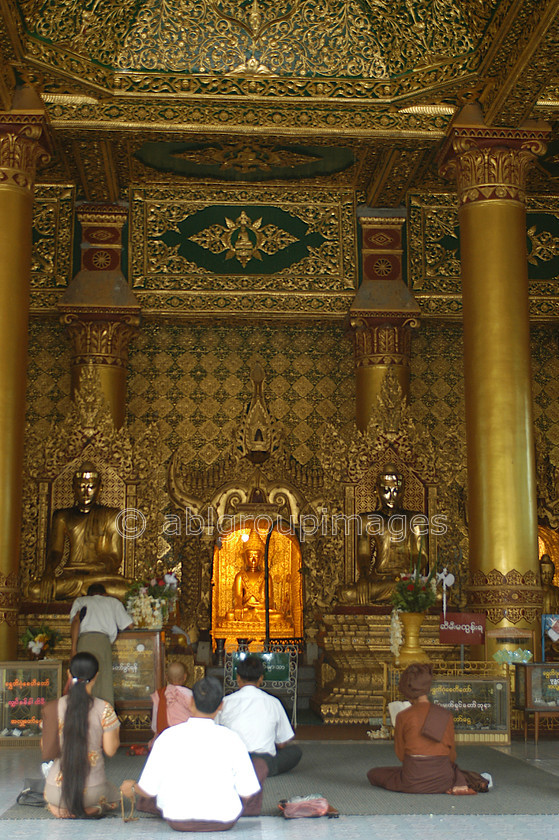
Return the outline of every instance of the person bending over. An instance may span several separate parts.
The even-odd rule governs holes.
[[[87,595],[78,597],[73,603],[70,611],[72,656],[81,651],[90,652],[99,661],[99,673],[94,687],[93,695],[114,705],[112,646],[119,632],[133,627],[133,619],[126,611],[120,600],[107,594],[103,584],[98,582],[90,585],[87,590]]]
[[[208,677],[195,682],[192,692],[191,716],[188,721],[166,729],[156,738],[138,782],[128,779],[121,784],[121,792],[128,797],[138,796],[152,799],[153,807],[144,806],[140,809],[154,812],[156,808],[173,829],[180,831],[220,831],[230,829],[241,816],[259,815],[261,806],[262,794],[261,786],[268,773],[264,761],[254,766],[243,743],[237,734],[215,724],[215,719],[222,702],[222,687],[216,678]]]
[[[237,667],[237,681],[240,690],[228,695],[223,702],[223,708],[218,717],[218,723],[238,733],[253,759],[260,758],[266,762],[269,776],[279,775],[293,769],[300,761],[302,754],[301,750],[296,744],[286,744],[295,734],[280,701],[260,688],[263,682],[264,668],[262,659],[250,655],[240,661]]]
[[[56,817],[63,818],[72,817],[83,818],[101,816],[108,810],[114,810],[119,800],[119,789],[106,779],[103,754],[113,756],[120,745],[119,732],[120,725],[112,705],[91,695],[98,671],[98,662],[92,654],[82,651],[71,659],[69,668],[70,688],[68,694],[46,705],[56,705],[57,715],[44,714],[43,740],[51,742],[56,733],[46,731],[47,726],[58,727],[61,755],[53,761],[46,779],[44,796],[50,811]]]
[[[451,713],[442,707],[429,702],[428,695],[432,680],[432,666],[428,664],[411,664],[401,673],[398,689],[412,705],[397,714],[395,725],[394,742],[396,755],[402,763],[402,767],[382,767],[369,769],[367,776],[371,785],[399,792],[424,794],[435,793],[445,793],[457,795],[471,794],[487,791],[491,779],[474,772],[461,770],[456,764],[456,755],[453,719]]]

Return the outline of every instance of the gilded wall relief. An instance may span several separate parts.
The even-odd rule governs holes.
[[[207,315],[234,312],[245,314],[273,314],[281,311],[302,314],[345,314],[356,286],[356,241],[354,195],[351,191],[317,189],[295,190],[273,188],[211,189],[195,186],[180,189],[135,189],[132,193],[130,227],[130,281],[145,311],[199,312]]]
[[[209,178],[230,181],[246,180],[251,182],[282,179],[297,180],[336,172],[351,167],[355,159],[351,149],[331,146],[308,146],[249,141],[245,139],[238,142],[220,143],[216,142],[190,143],[148,141],[142,144],[135,153],[135,157],[147,166],[157,170],[171,172],[184,176],[192,176],[199,179]]]
[[[35,190],[33,212],[31,283],[33,289],[40,289],[66,287],[72,278],[72,250],[73,244],[75,187],[69,185],[62,186],[37,186]]]
[[[461,316],[460,246],[458,216],[455,196],[447,193],[435,194],[413,193],[408,196],[408,283],[424,314],[446,318]],[[538,320],[555,317],[559,311],[559,296],[557,282],[559,275],[559,200],[530,195],[527,199],[527,248],[531,319]]]
[[[131,349],[129,361],[127,430],[135,440],[143,436],[153,422],[158,422],[161,465],[165,465],[178,446],[187,445],[190,459],[204,469],[213,468],[231,445],[232,435],[249,395],[249,372],[256,358],[266,367],[270,410],[283,426],[286,440],[296,460],[308,470],[314,465],[328,423],[334,423],[344,437],[354,428],[355,396],[352,347],[339,326],[325,324],[297,325],[176,325],[145,322]],[[464,485],[465,420],[461,325],[424,322],[413,338],[411,360],[410,411],[416,425],[428,430],[435,444],[439,471],[444,471],[438,490],[439,511],[448,510],[455,527],[447,544],[445,536],[438,542],[445,562],[454,567],[456,550],[462,551],[460,562],[466,562],[465,499],[459,492]],[[60,424],[70,409],[70,343],[63,328],[55,320],[31,318],[26,416],[32,435],[47,438],[52,422]],[[544,433],[552,462],[559,466],[559,331],[537,327],[532,329],[532,357],[535,424]],[[330,603],[335,589],[336,575],[320,579],[323,558],[344,551],[329,532],[310,546],[306,558],[312,581],[309,591],[319,603]]]
[[[501,3],[495,0],[476,6],[474,12],[455,0],[431,0],[415,4],[402,0],[391,3],[360,3],[355,0],[333,0],[324,7],[309,0],[253,0],[252,4],[236,0],[223,0],[219,2],[166,0],[140,5],[134,0],[114,4],[111,0],[95,0],[84,5],[76,0],[47,0],[38,7],[32,0],[22,0],[21,5],[33,49],[44,60],[50,45],[58,44],[98,65],[120,71],[180,73],[196,75],[225,74],[264,77],[331,77],[337,79],[360,79],[387,80],[436,65],[443,74],[453,62],[461,66],[479,45],[488,24]]]

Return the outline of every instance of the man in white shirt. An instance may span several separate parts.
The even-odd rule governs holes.
[[[218,723],[238,733],[253,759],[260,758],[266,762],[269,776],[278,775],[292,769],[300,762],[302,751],[297,745],[285,743],[293,738],[295,734],[280,701],[260,688],[264,677],[264,667],[261,659],[254,656],[248,656],[239,662],[237,669],[237,681],[240,690],[226,697],[223,702],[223,708],[218,717]]]
[[[125,796],[155,797],[157,807],[173,829],[181,831],[217,831],[230,829],[241,815],[256,815],[255,809],[243,808],[243,800],[248,799],[250,803],[258,802],[259,814],[262,794],[259,780],[247,751],[237,734],[215,724],[215,719],[222,702],[222,688],[217,678],[209,677],[194,683],[191,716],[188,721],[164,730],[156,739],[138,782],[126,779],[120,787]],[[266,776],[266,765],[262,762],[262,777]]]
[[[117,598],[107,595],[104,585],[98,582],[90,585],[85,596],[78,597],[73,603],[70,611],[72,656],[79,652],[88,652],[94,655],[99,663],[99,673],[92,694],[108,702],[114,707],[114,697],[112,667],[112,651],[111,646],[120,631],[132,627],[134,621]]]

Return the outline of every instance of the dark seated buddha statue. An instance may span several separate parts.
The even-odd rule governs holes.
[[[96,465],[85,461],[76,471],[73,477],[74,506],[68,508],[56,509],[53,515],[46,565],[42,577],[30,584],[28,596],[35,600],[47,601],[72,599],[85,594],[92,583],[103,583],[108,594],[122,598],[131,583],[120,572],[123,556],[123,538],[118,526],[120,509],[97,504],[97,500],[101,487],[101,477]]]

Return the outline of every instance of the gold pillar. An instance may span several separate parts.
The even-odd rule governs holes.
[[[83,368],[94,367],[98,374],[102,390],[110,409],[114,424],[118,428],[124,424],[126,408],[126,380],[129,342],[136,333],[140,322],[140,307],[121,270],[122,229],[127,219],[127,208],[117,205],[82,205],[76,212],[82,231],[81,269],[69,286],[58,307],[61,314],[61,323],[67,327],[72,343],[73,351],[71,371],[72,397],[79,388]]]
[[[456,176],[458,191],[464,328],[464,365],[467,439],[470,576],[468,603],[473,610],[487,612],[489,630],[511,628],[537,630],[541,603],[538,562],[536,496],[530,360],[525,198],[525,176],[536,155],[544,151],[545,131],[538,129],[493,129],[472,121],[471,125],[456,122],[443,155],[442,174]],[[518,648],[518,643],[500,643],[490,638],[488,656],[500,645]]]
[[[350,309],[349,319],[354,345],[356,388],[356,425],[362,432],[366,429],[372,412],[376,406],[386,372],[391,369],[394,373],[405,398],[409,395],[411,345],[411,328],[419,325],[420,310],[402,279],[402,230],[405,219],[401,217],[361,217],[362,239],[362,282]]]
[[[0,269],[0,659],[15,659],[17,650],[17,619],[19,602],[18,579],[21,523],[21,509],[27,360],[33,190],[36,165],[48,161],[49,155],[45,145],[45,116],[39,102],[33,101],[31,111],[16,110],[0,113]]]

